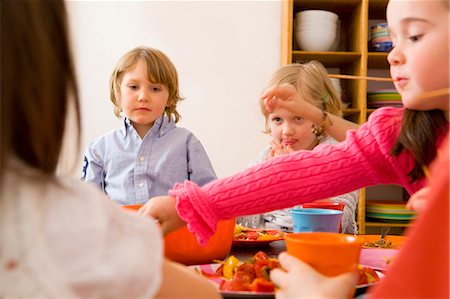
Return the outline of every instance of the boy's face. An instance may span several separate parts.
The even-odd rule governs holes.
[[[405,107],[418,110],[429,110],[434,109],[449,110],[448,97],[439,97],[419,100],[415,98],[425,92],[448,87],[449,83],[449,9],[445,5],[443,0],[391,0],[388,5],[387,16],[390,32],[394,47],[387,57],[391,67],[391,77],[396,80],[394,84],[401,95]]]
[[[146,64],[140,59],[133,68],[124,74],[120,87],[120,105],[126,117],[130,119],[131,122],[138,132],[147,132],[152,126],[155,120],[160,117],[163,113],[167,104],[169,95],[168,89],[165,85],[153,83],[148,80]]]
[[[316,142],[316,137],[311,131],[312,122],[295,115],[288,110],[281,108],[276,108],[273,112],[269,114],[267,118],[272,138],[284,146],[290,145],[294,151],[309,149],[309,150],[313,148]]]

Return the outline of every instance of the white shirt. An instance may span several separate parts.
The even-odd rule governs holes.
[[[162,234],[151,219],[133,214],[124,210],[108,199],[97,188],[90,184],[62,179],[56,183],[40,180],[33,177],[31,169],[25,169],[26,176],[10,171],[6,173],[1,191],[0,208],[0,298],[152,298],[160,288],[162,277],[161,271],[163,259]]]

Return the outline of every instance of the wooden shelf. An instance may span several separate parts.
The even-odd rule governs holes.
[[[294,50],[292,53],[293,61],[298,63],[305,61],[317,60],[321,62],[326,67],[336,67],[340,68],[345,67],[354,63],[361,58],[361,53],[353,52],[314,52],[302,51]]]
[[[389,65],[387,59],[388,53],[386,52],[369,52],[368,55],[368,68],[371,69],[389,69]]]
[[[327,68],[338,68],[339,73],[356,75],[367,76],[370,70],[389,70],[387,59],[388,53],[382,52],[370,52],[368,48],[369,40],[369,23],[385,19],[385,12],[388,0],[282,0],[281,46],[281,65],[314,60],[320,61]],[[320,52],[308,51],[300,51],[295,44],[294,32],[294,22],[295,14],[301,11],[310,9],[328,10],[338,14],[340,21],[340,36],[339,51]],[[344,117],[360,124],[366,123],[368,115],[376,109],[367,109],[367,82],[363,80],[341,80],[344,101],[350,105],[344,111]],[[410,224],[366,221],[365,214],[366,189],[361,189],[358,206],[357,221],[360,235],[365,233],[366,227],[390,226],[406,227]]]
[[[376,222],[366,221],[365,224],[365,226],[370,227],[381,227],[385,226],[392,227],[410,227],[411,225],[411,223],[410,222],[406,223],[400,223],[382,222]]]

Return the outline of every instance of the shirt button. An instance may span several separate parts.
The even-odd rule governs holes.
[[[140,189],[141,188],[145,185],[141,182],[139,184]]]
[[[142,155],[140,158],[141,163],[143,160],[144,162],[144,157]]]

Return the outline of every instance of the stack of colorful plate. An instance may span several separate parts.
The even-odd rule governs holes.
[[[392,89],[386,89],[382,90],[377,90],[368,92],[368,97],[367,95],[368,103],[368,108],[378,108],[387,106],[398,107],[403,107],[399,93],[396,90]]]
[[[416,213],[406,209],[406,203],[402,201],[384,200],[368,200],[366,203],[366,216],[372,218],[383,220],[408,221],[414,219],[416,215]]]

